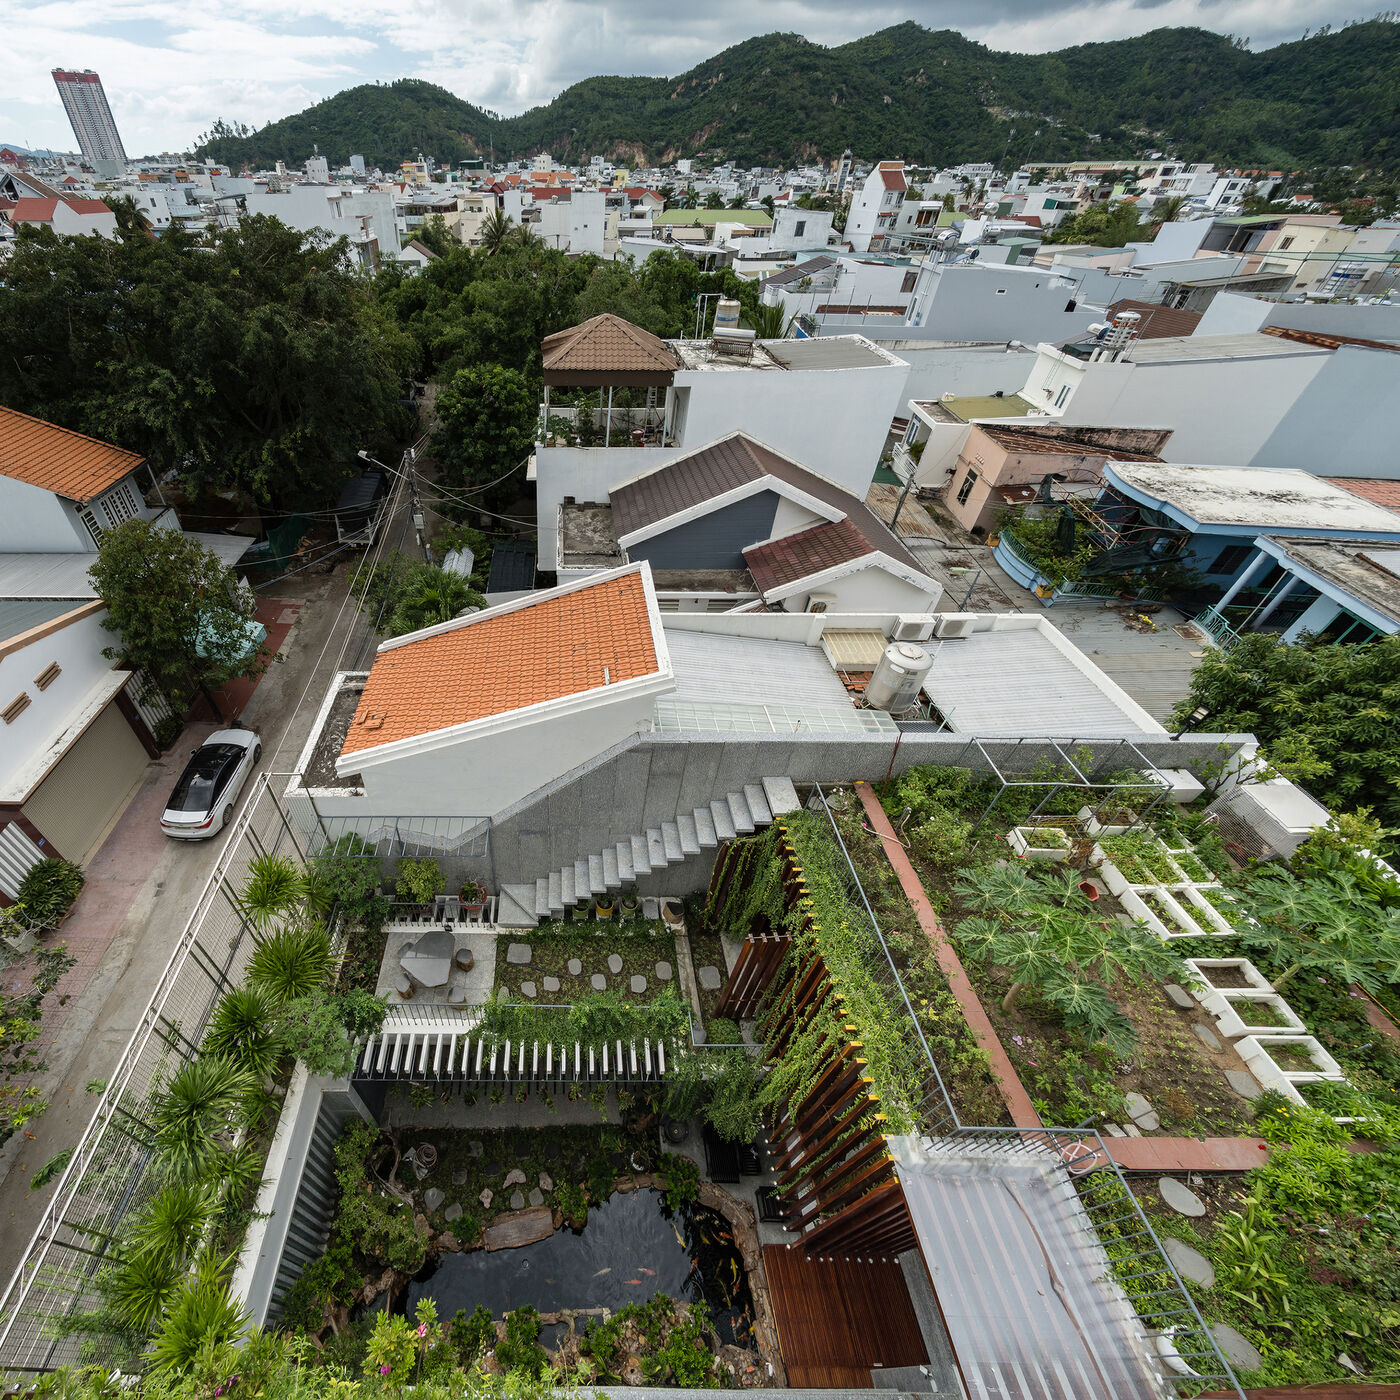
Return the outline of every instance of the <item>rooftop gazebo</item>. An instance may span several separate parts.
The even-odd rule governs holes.
[[[664,340],[617,316],[602,313],[578,325],[546,337],[542,344],[544,393],[540,425],[542,442],[549,430],[551,387],[598,388],[599,398],[596,420],[602,430],[602,446],[612,446],[615,426],[621,429],[618,445],[663,445],[670,387],[680,363]],[[614,408],[614,393],[618,389],[645,389],[645,405]],[[659,388],[669,391],[663,404],[657,402]],[[576,429],[584,409],[573,410]]]

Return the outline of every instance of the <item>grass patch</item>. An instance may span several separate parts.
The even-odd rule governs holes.
[[[658,996],[666,985],[674,985],[677,954],[675,939],[660,921],[635,920],[626,921],[587,921],[545,924],[524,939],[517,935],[498,937],[493,994],[514,1001],[530,1001],[520,990],[523,983],[534,982],[537,1004],[570,1004],[595,990],[590,979],[596,974],[606,977],[607,989],[631,998],[630,980],[635,974],[647,978],[646,991],[634,995],[637,1001],[648,1001]],[[525,941],[532,947],[531,963],[521,966],[507,964],[506,953],[509,944]],[[656,963],[670,962],[673,976],[670,984],[657,980]],[[543,980],[547,975],[559,979],[559,991],[545,992]],[[622,958],[622,969],[614,974],[607,963],[610,953]],[[582,965],[577,975],[569,970],[571,959]]]

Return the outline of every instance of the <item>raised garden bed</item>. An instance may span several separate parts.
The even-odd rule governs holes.
[[[722,938],[718,932],[701,929],[693,925],[687,930],[695,981],[701,1007],[702,1022],[707,1028],[715,1015],[728,973]],[[720,971],[722,979],[720,988],[708,989],[700,981],[699,974],[701,967],[712,966]]]
[[[1033,827],[1014,827],[1007,835],[1008,846],[1017,854],[1033,862],[1042,863],[1062,863],[1070,857],[1072,846],[1071,837],[1063,830],[1056,827],[1037,826]]]
[[[500,935],[497,940],[494,993],[513,1001],[534,1001],[538,1004],[570,1004],[595,990],[590,979],[596,974],[606,977],[607,989],[632,1000],[651,1001],[668,985],[676,985],[677,951],[675,937],[657,921],[634,920],[626,922],[548,923],[525,935]],[[521,965],[507,963],[507,949],[512,943],[527,942],[532,950],[531,962]],[[670,963],[672,973],[671,984],[659,980],[655,972],[658,962]],[[634,975],[646,978],[646,991],[635,994],[630,991],[630,980]],[[613,973],[607,964],[610,953],[622,958],[621,972]],[[547,976],[559,979],[559,990],[546,992],[542,980]],[[526,981],[535,985],[535,998],[527,998],[520,989]],[[568,970],[571,959],[582,965],[577,975]]]

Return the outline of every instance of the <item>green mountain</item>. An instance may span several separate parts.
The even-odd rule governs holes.
[[[304,160],[314,144],[336,163],[355,151],[386,170],[421,151],[445,163],[493,149],[497,158],[521,158],[545,149],[564,162],[595,154],[634,163],[662,164],[687,155],[752,164],[786,164],[817,156],[833,158],[848,144],[860,159],[899,158],[924,165],[969,160],[1127,158],[1167,144],[1182,158],[1293,168],[1343,164],[1390,168],[1400,157],[1400,24],[1376,19],[1253,54],[1222,35],[1195,28],[1160,29],[1135,38],[1038,54],[999,53],[949,30],[929,31],[911,21],[829,50],[793,34],[771,34],[739,43],[677,78],[594,77],[572,85],[547,105],[504,120],[426,82],[411,80],[353,88],[245,137],[220,135],[201,148],[204,155],[238,168]]]

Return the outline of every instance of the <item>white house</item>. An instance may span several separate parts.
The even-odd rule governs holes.
[[[394,195],[390,190],[351,185],[300,184],[270,194],[265,190],[245,196],[246,214],[270,214],[300,232],[322,231],[334,238],[346,236],[363,265],[376,266],[379,258],[397,258],[401,244]]]
[[[118,234],[116,216],[102,200],[76,197],[58,198],[22,197],[5,208],[5,202],[0,202],[0,215],[16,228],[25,225],[50,228],[57,234],[69,236],[97,235],[114,240]]]
[[[864,252],[880,248],[886,238],[894,233],[908,186],[903,161],[879,162],[853,196],[843,237],[853,251]]]

